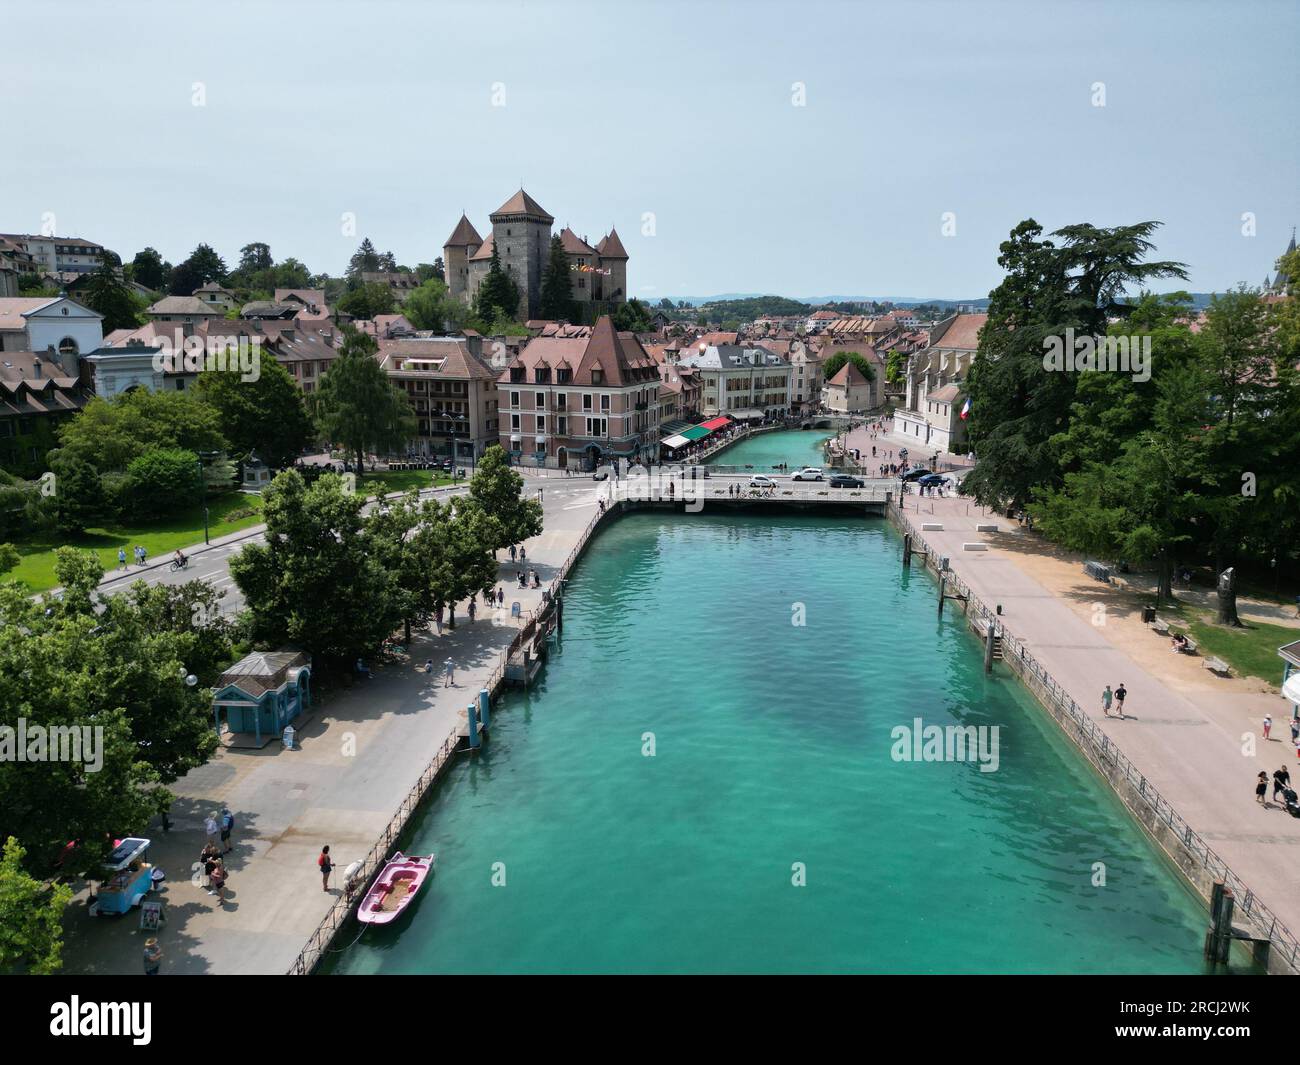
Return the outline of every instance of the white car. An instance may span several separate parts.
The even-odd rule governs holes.
[[[776,488],[776,482],[770,477],[763,475],[752,475],[749,481],[749,487],[754,488]]]
[[[825,478],[822,469],[814,467],[805,467],[792,474],[791,481],[821,481]]]

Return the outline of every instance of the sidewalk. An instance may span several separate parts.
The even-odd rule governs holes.
[[[1213,677],[1197,659],[1169,654],[1167,643],[1141,628],[1136,608],[1105,596],[1105,586],[1085,587],[1071,599],[1053,593],[1028,573],[1035,564],[1012,520],[987,515],[967,499],[905,497],[908,516],[929,549],[950,559],[950,566],[987,605],[1002,604],[1003,622],[1174,807],[1294,934],[1300,931],[1300,822],[1279,806],[1261,807],[1253,795],[1256,774],[1286,765],[1295,779],[1300,769],[1285,723],[1290,707],[1261,684]],[[1123,682],[1129,691],[1123,720],[1101,714],[1100,689]],[[1271,742],[1256,735],[1257,754],[1243,754],[1243,734],[1256,733],[1266,711],[1276,721]],[[1160,669],[1176,670],[1176,684],[1158,678],[1141,662],[1156,654]],[[1095,600],[1106,604],[1106,625],[1091,624]],[[963,542],[979,540],[990,544],[987,552],[964,552]],[[997,534],[975,532],[976,523],[997,523]],[[944,531],[920,532],[921,522],[942,522]]]
[[[374,679],[328,694],[297,738],[301,749],[286,752],[277,741],[260,750],[220,748],[210,761],[171,786],[176,796],[170,833],[154,821],[145,832],[153,841],[149,859],[169,875],[162,893],[167,919],[159,936],[165,955],[162,972],[176,974],[285,973],[339,894],[343,869],[370,850],[406,794],[452,732],[464,730],[465,709],[494,670],[518,628],[513,623],[497,624],[483,606],[472,625],[459,603],[455,631],[417,633],[403,659],[376,670]],[[119,919],[85,915],[85,884],[65,915],[67,973],[139,974],[143,939],[137,910]],[[234,849],[226,858],[230,877],[224,906],[191,876],[204,842],[203,817],[225,803],[235,815]],[[538,569],[544,587],[567,558],[588,518],[584,511],[526,543],[529,567]],[[506,557],[498,572],[506,593],[506,608],[518,600],[526,617],[540,602],[541,589],[520,589],[511,580],[516,568]],[[315,858],[327,843],[338,868],[329,895],[322,890]],[[456,663],[455,686],[444,689],[441,668],[448,656]],[[435,662],[432,676],[419,669],[428,658]]]

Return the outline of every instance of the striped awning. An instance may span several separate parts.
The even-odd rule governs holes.
[[[726,416],[719,416],[701,423],[699,427],[714,431],[720,429],[731,423],[731,419]]]
[[[697,425],[683,431],[680,435],[691,441],[697,441],[709,435],[710,430],[701,425]]]
[[[690,443],[689,439],[681,435],[675,435],[670,437],[666,438],[661,441],[662,445],[671,449],[680,448]]]

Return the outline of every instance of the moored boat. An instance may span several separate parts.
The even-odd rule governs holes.
[[[399,851],[388,861],[363,899],[357,913],[357,919],[363,923],[372,924],[384,924],[392,922],[407,908],[422,886],[433,867],[435,855],[421,856],[405,856]]]

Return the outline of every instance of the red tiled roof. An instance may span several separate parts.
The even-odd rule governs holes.
[[[610,233],[599,242],[596,249],[602,259],[627,259],[630,258],[617,234],[616,229],[612,227]]]
[[[499,216],[514,215],[528,215],[549,223],[553,222],[554,218],[549,214],[521,188],[521,189],[489,216],[495,222]]]
[[[461,218],[450,237],[444,243],[444,247],[464,247],[472,245],[479,246],[483,240],[463,212]]]

